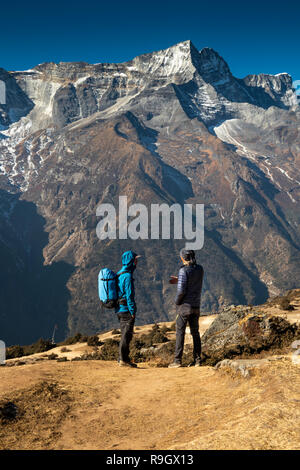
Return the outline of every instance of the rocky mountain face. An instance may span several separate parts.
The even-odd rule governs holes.
[[[142,203],[149,207],[154,203],[205,203],[205,244],[197,256],[205,271],[202,311],[215,311],[226,303],[260,303],[270,296],[297,287],[300,275],[299,212],[300,186],[300,112],[290,76],[286,73],[275,75],[250,75],[242,79],[234,78],[226,62],[214,50],[207,48],[198,51],[189,40],[165,50],[142,55],[122,64],[44,63],[24,72],[7,72],[0,68],[0,80],[5,81],[7,93],[6,105],[0,105],[0,298],[0,335],[8,344],[32,342],[41,336],[50,337],[55,323],[59,339],[79,331],[88,334],[116,325],[116,317],[111,311],[101,312],[97,295],[97,273],[104,265],[118,270],[122,252],[131,248],[144,256],[135,273],[139,324],[174,319],[174,287],[168,284],[168,277],[178,270],[178,252],[184,240],[99,240],[96,234],[97,219],[96,210],[100,203],[111,203],[118,207],[119,195],[127,195],[129,204]]]

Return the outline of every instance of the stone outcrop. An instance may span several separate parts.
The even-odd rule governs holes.
[[[249,355],[276,349],[280,349],[291,344],[293,340],[300,335],[299,325],[292,324],[284,318],[264,313],[257,309],[251,309],[250,307],[236,306],[227,307],[222,313],[221,312],[204,334],[202,338],[203,352],[206,363],[215,364],[224,359],[228,359],[243,355]]]

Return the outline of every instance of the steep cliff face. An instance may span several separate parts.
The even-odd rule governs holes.
[[[26,93],[24,93],[18,83],[11,74],[0,68],[0,81],[4,83],[5,91],[4,90],[5,98],[5,105],[0,104],[0,130],[3,130],[12,123],[19,120],[23,116],[27,114],[33,107],[33,102],[29,98]]]
[[[100,241],[96,234],[96,207],[103,202],[111,202],[117,207],[119,195],[128,195],[128,204],[139,202],[150,208],[151,203],[205,203],[205,244],[198,257],[206,272],[202,306],[204,311],[216,310],[223,301],[238,303],[254,303],[262,301],[268,296],[296,286],[300,273],[299,236],[300,160],[299,111],[290,75],[250,75],[243,79],[234,78],[226,62],[214,50],[207,48],[198,51],[189,40],[164,50],[143,55],[123,64],[46,63],[24,72],[6,72],[1,69],[0,79],[6,83],[8,102],[0,107],[0,201],[1,205],[0,248],[2,264],[6,269],[1,285],[2,305],[0,319],[1,330],[7,335],[7,342],[19,342],[11,325],[18,321],[24,322],[22,343],[48,333],[56,323],[61,336],[78,331],[89,333],[111,326],[115,320],[111,312],[100,312],[97,296],[97,271],[106,264],[117,270],[122,252],[131,247],[145,255],[136,273],[140,324],[174,317],[173,289],[168,283],[168,276],[178,269],[178,251],[185,242],[178,240],[120,240]]]

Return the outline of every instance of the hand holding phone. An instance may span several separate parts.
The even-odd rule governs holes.
[[[171,276],[169,282],[171,284],[177,284],[178,282],[178,277],[176,276]]]

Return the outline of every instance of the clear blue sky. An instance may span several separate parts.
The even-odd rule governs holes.
[[[6,1],[1,4],[0,47],[0,66],[8,70],[24,70],[42,62],[53,61],[120,62],[128,60],[140,54],[166,48],[181,41],[190,39],[198,49],[208,46],[218,51],[228,63],[234,75],[238,77],[243,77],[251,73],[270,73],[289,72],[295,80],[300,79],[299,38],[300,3],[287,0],[281,3],[254,0],[250,2],[214,1],[155,0],[145,3],[141,0],[113,1],[97,1],[85,0],[40,2],[26,1]]]

